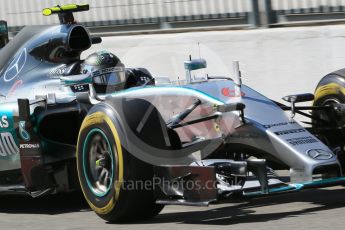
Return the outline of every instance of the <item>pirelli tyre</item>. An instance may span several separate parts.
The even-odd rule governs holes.
[[[152,166],[137,159],[125,149],[122,143],[125,139],[119,131],[121,128],[110,108],[99,106],[89,113],[84,120],[81,127],[78,139],[77,148],[77,167],[80,184],[86,200],[92,209],[102,218],[110,222],[135,221],[151,218],[156,215],[162,210],[163,206],[155,203],[154,193],[153,189],[149,189],[139,186],[125,187],[125,182],[131,181],[140,185],[147,180],[152,180],[153,176],[153,170]]]
[[[321,126],[322,132],[316,134],[320,140],[324,142],[337,154],[342,166],[344,172],[345,166],[345,156],[344,152],[345,144],[345,137],[344,133],[340,128],[337,133],[336,129],[331,129],[327,132],[327,128],[332,128],[343,127],[345,124],[345,114],[336,114],[333,112],[328,112],[324,110],[313,110],[313,115],[316,119],[312,119],[313,129],[318,131]],[[315,106],[332,106],[345,103],[345,69],[342,69],[329,74],[322,78],[317,86],[314,94],[315,98],[313,104]]]
[[[321,79],[314,93],[315,97],[313,104],[315,106],[333,106],[341,103],[345,103],[345,69],[342,69],[327,75]],[[327,112],[318,110],[313,112],[313,114],[315,117],[325,121],[332,125],[337,126],[345,125],[345,116],[339,114],[338,116]],[[323,125],[316,119],[312,122],[317,125]],[[332,116],[337,116],[333,117]]]

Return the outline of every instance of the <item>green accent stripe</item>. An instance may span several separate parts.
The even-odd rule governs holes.
[[[321,180],[304,182],[300,183],[295,183],[289,184],[285,186],[276,188],[270,188],[268,193],[266,194],[262,193],[261,191],[245,193],[244,194],[245,197],[257,197],[270,195],[283,193],[292,192],[296,192],[304,189],[313,188],[323,187],[339,185],[345,184],[345,177],[339,177],[335,178],[330,178]]]
[[[148,88],[152,88],[171,89],[184,89],[196,92],[196,93],[201,94],[213,100],[215,100],[219,103],[221,104],[225,104],[225,102],[219,99],[204,92],[197,89],[184,86],[147,86],[143,87],[135,87],[113,93],[109,95],[120,96],[129,92],[136,91]]]
[[[114,161],[112,147],[106,136],[106,135],[101,129],[95,128],[88,133],[85,139],[83,146],[83,150],[82,154],[83,154],[82,160],[83,166],[83,172],[87,183],[89,188],[92,192],[92,193],[98,197],[103,197],[107,195],[113,185],[114,171]],[[87,145],[89,144],[91,135],[98,132],[106,139],[110,152],[111,162],[111,169],[112,173],[111,180],[108,187],[105,192],[99,192],[95,191],[90,180],[88,175],[86,171],[86,159],[88,155],[87,150]]]

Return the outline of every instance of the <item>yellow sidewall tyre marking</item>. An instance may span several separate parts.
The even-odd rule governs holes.
[[[345,95],[345,88],[342,86],[338,84],[333,82],[334,83],[331,83],[318,87],[315,92],[315,97],[314,101],[318,100],[319,99],[328,95],[338,95],[339,93],[343,93],[341,94]]]
[[[78,138],[78,144],[80,140],[80,133],[86,128],[92,125],[99,124],[104,122],[108,125],[112,132],[116,144],[118,163],[118,179],[114,181],[115,195],[104,207],[96,207],[92,202],[88,200],[82,185],[81,186],[84,196],[88,203],[91,208],[97,213],[103,215],[107,214],[113,210],[115,206],[119,196],[122,182],[123,182],[123,155],[122,148],[119,136],[115,126],[112,121],[105,113],[101,112],[95,112],[95,113],[88,115],[84,120],[81,126]],[[78,171],[79,176],[79,166],[77,163]],[[77,147],[77,153],[78,153],[78,145]],[[77,160],[78,163],[78,154],[77,155]]]

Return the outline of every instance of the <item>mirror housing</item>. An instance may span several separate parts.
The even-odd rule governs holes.
[[[198,78],[194,76],[192,76],[192,71],[194,71],[198,72],[198,70],[207,68],[207,63],[205,59],[191,59],[190,57],[190,60],[184,62],[184,65],[186,73],[186,77],[187,83],[204,81],[207,80],[207,76],[203,76],[202,78]]]
[[[301,94],[289,95],[282,98],[284,101],[292,103],[304,102],[313,101],[314,99],[314,95],[310,93],[304,93],[306,94]]]
[[[60,77],[60,79],[61,83],[65,86],[84,85],[88,85],[89,87],[89,92],[85,93],[86,92],[77,94],[77,100],[78,100],[84,103],[88,103],[95,104],[100,101],[104,101],[97,94],[92,83],[93,83],[93,78],[92,74],[82,74],[78,75],[73,75],[64,77]]]
[[[192,59],[194,60],[185,61],[184,64],[185,70],[191,71],[204,68],[207,68],[207,64],[205,59]]]
[[[82,85],[91,84],[93,83],[93,79],[91,74],[82,74],[78,75],[74,75],[62,77],[60,77],[60,80],[63,85],[67,86]]]

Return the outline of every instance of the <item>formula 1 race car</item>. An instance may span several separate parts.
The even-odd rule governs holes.
[[[155,85],[155,80],[145,68],[126,68],[116,56],[102,51],[81,60],[79,55],[93,44],[102,42],[100,37],[91,37],[86,27],[75,23],[72,12],[89,10],[89,5],[67,5],[44,9],[44,15],[58,14],[61,24],[52,26],[38,26],[26,27],[0,51],[0,191],[4,194],[26,194],[37,197],[58,192],[66,192],[81,189],[90,207],[101,217],[108,221],[118,221],[146,219],[157,215],[166,204],[206,206],[235,196],[256,197],[299,191],[303,189],[345,184],[344,169],[344,128],[345,99],[344,70],[333,73],[322,79],[314,94],[301,94],[284,97],[289,106],[270,100],[242,83],[237,61],[233,63],[234,71],[233,79],[226,77],[212,77],[202,71],[207,67],[204,59],[190,59],[184,63],[187,83]],[[310,128],[304,128],[292,118],[296,112],[310,118]],[[296,103],[314,100],[314,106],[297,106]],[[279,170],[289,170],[288,177],[278,174]],[[309,110],[311,114],[302,111]]]

